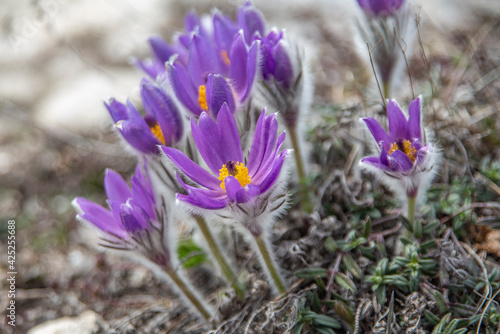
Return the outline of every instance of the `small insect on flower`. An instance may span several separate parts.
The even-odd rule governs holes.
[[[395,100],[388,101],[387,114],[389,126],[388,134],[377,121],[371,117],[363,119],[374,138],[380,151],[380,155],[376,157],[368,157],[361,160],[361,168],[377,177],[395,192],[403,197],[414,198],[423,196],[437,171],[437,163],[439,159],[439,153],[436,147],[431,143],[424,143],[421,126],[421,96],[409,104],[409,118],[407,118]]]

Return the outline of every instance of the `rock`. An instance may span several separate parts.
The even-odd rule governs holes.
[[[96,313],[90,310],[88,310],[75,317],[64,317],[57,319],[47,321],[32,328],[28,332],[28,334],[64,334],[68,333],[75,334],[89,334],[96,330],[98,325],[97,322],[99,320],[100,316]]]

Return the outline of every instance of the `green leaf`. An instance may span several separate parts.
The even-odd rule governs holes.
[[[335,331],[332,331],[334,330],[328,327],[316,326],[315,325],[315,330],[320,334],[335,334]]]
[[[436,325],[440,322],[440,318],[438,316],[426,309],[424,311],[424,315],[425,319],[431,323],[432,325]]]
[[[372,221],[370,217],[367,217],[367,220],[364,227],[364,231],[363,235],[367,240],[370,236],[372,231]]]
[[[195,267],[201,264],[206,261],[207,257],[206,253],[204,253],[203,249],[196,244],[192,239],[188,239],[184,240],[181,240],[178,242],[177,249],[179,259],[185,268],[190,268]]]
[[[361,268],[359,266],[352,257],[348,254],[344,254],[342,260],[349,272],[351,272],[354,277],[361,278],[362,274]]]
[[[385,305],[386,297],[386,289],[384,285],[378,287],[376,292],[377,300],[380,305]]]
[[[333,238],[329,236],[329,237],[326,238],[324,245],[326,249],[332,252],[337,252],[339,248],[339,247]]]
[[[318,314],[313,320],[314,324],[317,325],[333,328],[341,328],[341,323],[337,320],[329,316],[321,314]]]
[[[292,334],[301,334],[302,332],[302,330],[304,326],[304,322],[299,322],[301,323],[297,323],[293,328]]]
[[[296,272],[295,274],[298,278],[302,278],[312,280],[317,278],[318,276],[322,278],[327,277],[327,269],[323,268],[305,268],[307,269],[302,269]]]
[[[451,317],[451,313],[448,313],[442,318],[438,325],[435,326],[432,332],[432,334],[444,334],[444,331],[445,327],[448,323]]]
[[[353,293],[356,293],[356,286],[352,280],[346,275],[342,273],[337,273],[337,275],[335,275],[335,282],[339,285],[345,289],[349,290]]]
[[[455,330],[458,324],[459,320],[457,319],[453,319],[450,323],[445,329],[443,333],[444,334],[452,334]]]

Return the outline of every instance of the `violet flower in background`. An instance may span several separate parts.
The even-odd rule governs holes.
[[[357,0],[360,7],[366,12],[371,15],[377,16],[378,15],[389,15],[394,12],[398,10],[403,4],[405,0]]]
[[[363,119],[374,138],[380,151],[380,156],[368,157],[361,160],[360,165],[362,169],[374,175],[398,195],[408,201],[408,218],[413,224],[415,206],[424,196],[438,169],[439,152],[432,143],[425,143],[421,126],[421,96],[409,103],[409,117],[407,118],[395,100],[388,101],[387,114],[389,126],[388,134],[377,121],[371,117]]]
[[[188,195],[178,194],[176,198],[194,212],[213,218],[222,219],[230,224],[237,222],[253,237],[252,241],[257,247],[265,268],[280,293],[285,292],[285,286],[269,249],[267,238],[270,226],[276,217],[282,213],[286,206],[286,182],[284,166],[288,150],[283,150],[280,154],[280,149],[285,137],[284,133],[277,137],[278,124],[275,115],[266,116],[263,110],[258,120],[251,148],[247,157],[243,156],[238,130],[234,117],[225,103],[218,113],[216,122],[206,113],[201,114],[198,124],[192,118],[191,127],[194,141],[210,172],[195,163],[175,148],[163,147],[163,151],[178,168],[185,175],[194,182],[196,186],[188,185],[178,178]]]
[[[162,78],[167,86],[171,86],[176,96],[192,115],[200,116],[203,111],[208,112],[212,117],[216,118],[218,112],[223,103],[227,103],[232,113],[249,98],[256,75],[259,42],[255,41],[249,48],[246,44],[241,32],[234,36],[228,55],[219,53],[210,40],[195,34],[192,39],[189,51],[189,60],[187,65],[177,60],[172,63],[167,63],[167,75]],[[227,69],[223,64],[227,61]]]
[[[125,104],[120,103],[113,98],[105,104],[117,128],[125,140],[136,150],[144,154],[159,154],[157,145],[166,145],[170,146],[176,143],[182,138],[183,132],[183,122],[180,114],[173,100],[161,89],[145,78],[141,84],[141,95],[146,114],[143,118],[133,104],[129,101]]]
[[[382,85],[382,93],[385,99],[391,98],[395,92],[395,88],[400,86],[400,81],[404,74],[405,64],[405,53],[407,58],[411,56],[414,42],[416,37],[416,30],[412,20],[410,8],[406,0],[357,0],[362,11],[357,23],[360,38],[363,45],[359,50],[366,50],[366,42],[368,44],[373,62],[375,72]],[[370,65],[369,54],[364,54],[367,64]]]
[[[119,251],[151,270],[157,276],[165,280],[175,288],[177,292],[198,315],[208,321],[212,316],[213,310],[203,300],[194,288],[176,268],[178,264],[175,254],[175,238],[169,238],[170,231],[169,214],[166,206],[157,206],[156,198],[148,174],[144,174],[138,164],[131,180],[131,188],[119,174],[111,170],[107,170],[104,181],[105,190],[108,198],[107,202],[110,209],[105,208],[82,197],[75,198],[72,203],[78,213],[77,219],[97,228],[101,233],[102,246],[114,250]]]
[[[305,51],[300,49],[286,37],[284,31],[279,31],[272,29],[264,38],[256,34],[255,39],[261,41],[260,53],[261,53],[260,69],[262,80],[258,82],[258,89],[259,95],[257,99],[259,106],[269,106],[278,111],[283,119],[293,146],[297,170],[300,179],[304,179],[306,175],[306,166],[304,162],[302,147],[302,134],[299,119],[308,112],[312,101],[313,87],[311,75],[307,68],[307,61]]]

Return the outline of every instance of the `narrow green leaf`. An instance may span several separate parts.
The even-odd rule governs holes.
[[[327,269],[323,268],[305,268],[307,269],[302,269],[296,272],[295,275],[299,278],[309,279],[312,280],[316,278],[318,276],[324,278],[322,277],[327,277]]]
[[[293,328],[292,334],[301,334],[302,332],[302,330],[304,326],[304,322],[299,322],[301,323],[297,323]]]
[[[353,293],[357,292],[356,291],[356,286],[352,280],[346,275],[342,273],[338,273],[335,277],[335,282],[339,285],[345,289],[349,290]]]
[[[341,323],[337,320],[329,316],[321,314],[318,314],[313,320],[314,324],[317,325],[333,328],[341,328]]]
[[[342,258],[342,261],[346,267],[352,274],[354,277],[361,278],[362,274],[361,268],[359,266],[352,257],[348,254],[344,254]]]

